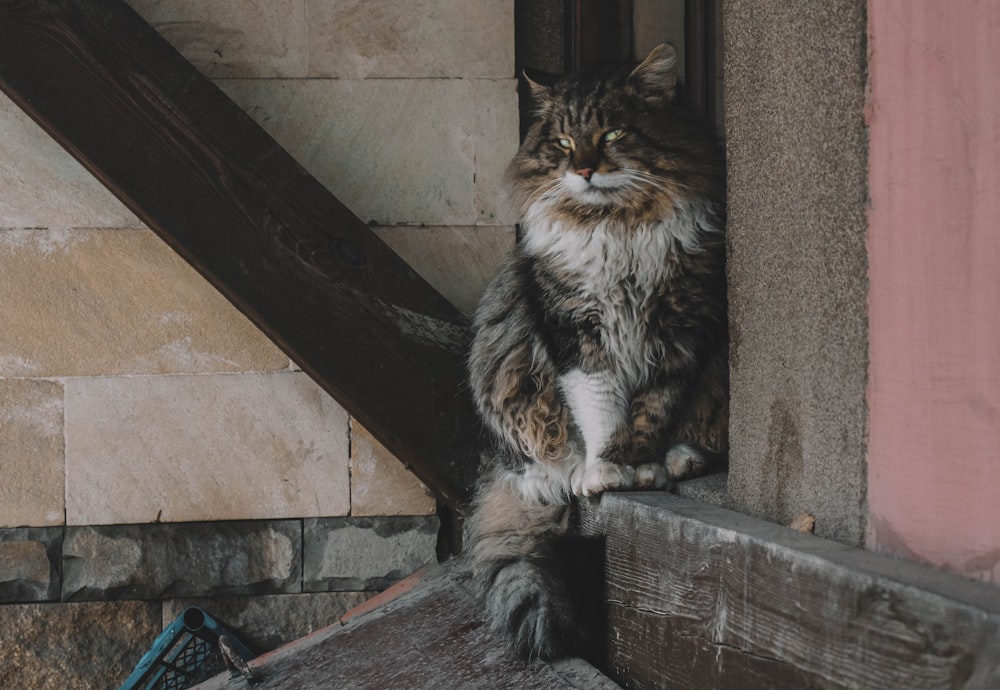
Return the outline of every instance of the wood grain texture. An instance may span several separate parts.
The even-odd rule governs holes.
[[[666,494],[607,494],[598,502],[581,504],[581,531],[606,537],[606,582],[609,617],[609,675],[628,688],[736,688],[743,689],[864,688],[1000,688],[1000,590],[767,523],[734,512]]]
[[[438,690],[449,688],[504,690],[611,690],[617,686],[591,666],[576,658],[552,664],[520,661],[506,652],[506,642],[489,631],[482,620],[476,599],[466,587],[461,574],[452,569],[440,568],[409,592],[375,610],[352,619],[343,627],[328,628],[251,662],[255,679],[254,690],[325,690],[329,688],[373,689],[396,688]],[[248,687],[241,681],[230,683],[225,674],[198,686],[200,690],[231,690]]]
[[[447,503],[462,506],[468,499],[474,473],[478,425],[464,385],[464,355],[468,335],[466,319],[419,277],[231,101],[120,0],[3,0],[0,4],[0,88],[260,328]]]

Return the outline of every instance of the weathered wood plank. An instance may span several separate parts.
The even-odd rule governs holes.
[[[609,631],[609,674],[628,688],[905,688],[1000,688],[1000,589],[800,533],[727,510],[665,494],[607,494],[598,502],[581,504],[581,528],[584,533],[605,536]]]
[[[438,690],[445,688],[488,688],[492,690],[611,690],[618,687],[592,667],[577,658],[553,663],[519,661],[507,651],[506,641],[490,632],[481,617],[476,599],[464,585],[460,573],[442,567],[409,592],[371,612],[349,620],[344,627],[330,627],[249,663],[255,676],[254,690],[325,690],[329,688],[373,689],[396,688]],[[234,690],[248,687],[242,680],[231,683],[224,674],[197,687],[201,690]]]
[[[466,502],[472,482],[478,425],[465,389],[463,361],[467,335],[466,319],[432,289],[218,89],[185,60],[121,0],[0,0],[0,88],[269,336],[440,496],[454,506]]]

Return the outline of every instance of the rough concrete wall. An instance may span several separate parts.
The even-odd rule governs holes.
[[[168,597],[234,596],[229,606],[256,611],[269,643],[300,636],[324,621],[295,614],[296,609],[326,611],[332,621],[366,591],[435,557],[435,502],[422,485],[242,316],[4,97],[0,101],[0,500],[0,604],[0,640],[12,639],[25,616],[44,630],[76,625],[75,608],[25,603],[140,597],[172,611]],[[343,2],[312,0],[127,0],[154,26],[459,308],[471,311],[498,258],[515,241],[512,220],[501,190],[502,170],[517,146],[517,104],[514,74],[513,0],[438,0]],[[21,666],[0,669],[0,687],[47,687],[27,674],[71,673],[73,653],[41,660],[27,641]],[[130,639],[133,664],[152,639],[143,632]],[[88,608],[103,616],[130,615],[124,603]],[[60,687],[115,685],[69,675]],[[220,574],[210,565],[221,559],[230,565]],[[130,668],[108,669],[120,682]],[[253,603],[260,594],[276,595],[260,606]],[[281,533],[281,549],[268,536]]]
[[[832,0],[824,2],[729,0],[724,4],[727,145],[729,172],[730,300],[732,390],[731,459],[728,493],[733,507],[784,524],[802,510],[815,515],[817,534],[852,544],[862,543],[865,525],[865,481],[867,333],[866,224],[867,140],[863,113],[866,78],[866,21],[864,0]]]

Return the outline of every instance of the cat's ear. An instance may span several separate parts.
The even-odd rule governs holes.
[[[532,107],[532,109],[536,115],[543,115],[548,111],[554,102],[553,96],[550,88],[531,79],[526,72],[522,70],[522,76],[529,88]]]
[[[659,44],[649,54],[630,74],[627,80],[627,86],[643,99],[650,102],[670,102],[676,94],[677,80],[677,56],[675,48],[669,44]]]

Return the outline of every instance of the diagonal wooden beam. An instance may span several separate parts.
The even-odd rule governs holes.
[[[464,317],[428,285],[270,137],[121,0],[0,0],[0,88],[149,226],[243,312],[450,506],[463,506],[468,499],[476,467],[478,425],[463,381],[468,326]]]

